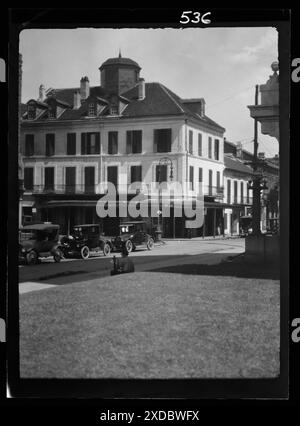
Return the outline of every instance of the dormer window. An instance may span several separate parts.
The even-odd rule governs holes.
[[[89,106],[88,111],[88,115],[91,116],[95,116],[96,114],[96,107],[95,103],[90,103]]]
[[[50,108],[49,113],[49,118],[56,118],[56,107],[54,106]]]
[[[110,107],[110,115],[118,115],[118,106],[116,105],[114,105]]]
[[[31,120],[35,119],[36,117],[36,109],[35,105],[28,105],[28,119]]]

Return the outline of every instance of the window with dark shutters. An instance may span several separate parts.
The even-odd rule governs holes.
[[[227,181],[227,203],[230,204],[231,202],[231,181],[229,178]]]
[[[214,154],[215,160],[219,160],[219,140],[217,139],[215,139],[215,144],[214,146],[215,150]]]
[[[24,170],[24,186],[25,190],[31,190],[33,189],[34,175],[34,168],[32,167],[25,167]]]
[[[189,130],[189,153],[192,154],[193,154],[193,131],[191,130]]]
[[[198,178],[199,182],[203,182],[203,169],[201,168],[199,168],[199,180]]]
[[[34,154],[34,135],[32,134],[26,134],[25,137],[25,156],[33,156]]]
[[[167,128],[165,129],[154,129],[154,152],[171,152],[172,128]]]
[[[115,185],[116,191],[118,187],[118,166],[108,166],[107,169],[107,181]]]
[[[76,155],[76,133],[68,133],[67,136],[67,155]]]
[[[45,189],[48,190],[53,190],[54,188],[54,167],[45,167]]]
[[[65,186],[66,192],[73,193],[75,192],[76,178],[76,167],[66,167],[65,184]]]
[[[134,153],[141,153],[142,151],[142,130],[133,130],[131,131],[127,131],[126,134],[126,152],[127,154]]]
[[[202,134],[200,133],[198,133],[198,156],[202,156]]]
[[[240,184],[240,201],[243,205],[244,201],[244,184],[242,181]]]
[[[213,188],[212,189],[213,179],[213,171],[211,170],[209,170],[209,189],[208,187],[209,191],[208,192],[210,196],[212,196],[212,192]]]
[[[81,154],[84,155],[96,155],[100,154],[100,133],[98,132],[91,132],[89,133],[82,133],[81,136]]]
[[[236,181],[234,181],[234,203],[237,203],[237,199],[238,187],[238,182]]]
[[[110,131],[108,134],[108,154],[112,154],[111,155],[119,153],[118,152],[118,132],[116,131]]]
[[[140,165],[136,166],[131,166],[131,183],[136,182],[141,182],[142,180],[142,166]]]
[[[87,168],[86,166],[84,170],[85,174],[85,192],[88,193],[94,193],[95,189],[95,167],[89,166]]]
[[[189,180],[190,190],[194,190],[194,168],[195,167],[191,166],[189,168]]]
[[[52,134],[46,134],[46,156],[53,156],[55,153],[55,134],[51,133]]]
[[[217,190],[219,193],[220,189],[220,173],[221,172],[217,171],[217,176],[216,174],[217,182]]]
[[[212,158],[212,139],[210,136],[208,139],[208,157],[211,158]]]

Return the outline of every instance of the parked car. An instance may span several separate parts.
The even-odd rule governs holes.
[[[101,228],[99,224],[84,224],[82,225],[77,225],[73,227],[71,234],[66,236],[61,239],[63,253],[65,257],[75,257],[79,256],[83,259],[88,259],[92,253],[97,253],[102,252],[106,256],[110,254],[112,247],[110,239],[105,237],[101,231]]]
[[[252,217],[250,216],[241,216],[240,219],[240,236],[243,237],[250,235],[251,235],[252,231]]]
[[[111,242],[114,250],[121,250],[124,245],[129,253],[134,250],[138,247],[143,246],[150,250],[154,247],[154,240],[152,236],[147,233],[147,223],[142,221],[132,221],[128,222],[125,222],[119,225],[119,235],[113,238],[112,238]]]
[[[19,254],[19,261],[29,264],[34,264],[38,263],[39,258],[43,258],[53,256],[54,262],[59,262],[63,257],[62,249],[59,240],[59,225],[47,223],[43,223],[39,224],[27,225],[20,229]]]

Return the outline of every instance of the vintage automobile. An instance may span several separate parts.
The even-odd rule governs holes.
[[[252,232],[252,217],[250,216],[241,216],[240,219],[240,236],[243,237],[250,235]]]
[[[113,238],[112,238],[111,242],[114,250],[121,250],[125,246],[128,252],[134,251],[138,246],[143,246],[150,250],[154,247],[154,240],[152,236],[146,232],[147,230],[147,226],[146,222],[140,221],[131,221],[129,222],[125,222],[119,225],[119,235]]]
[[[39,224],[35,224],[23,226],[20,230],[19,253],[19,261],[30,265],[38,263],[39,259],[52,256],[55,262],[59,262],[63,257],[62,249],[59,240],[59,225],[48,223],[41,223]]]
[[[106,256],[110,254],[112,247],[110,239],[105,237],[101,231],[101,228],[99,224],[85,224],[74,226],[70,235],[64,236],[61,240],[63,253],[66,258],[71,257],[75,257],[79,256],[83,259],[88,259],[91,254],[97,254],[101,252]]]

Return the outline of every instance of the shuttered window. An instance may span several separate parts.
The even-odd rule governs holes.
[[[67,136],[67,155],[76,155],[76,133],[68,133]]]
[[[141,182],[142,180],[142,166],[140,165],[136,166],[131,166],[131,183],[136,182]]]
[[[198,156],[202,156],[202,134],[200,133],[198,133]]]
[[[31,190],[33,189],[34,175],[34,168],[32,167],[25,167],[24,170],[24,186],[25,190]]]
[[[91,132],[89,133],[82,133],[81,136],[81,154],[84,155],[95,155],[100,154],[100,133],[98,132]]]
[[[25,156],[33,156],[34,154],[34,135],[32,134],[26,134],[25,137]]]
[[[136,153],[141,153],[142,151],[142,130],[134,130],[132,131],[127,131],[126,136],[126,152],[127,154]]]
[[[154,129],[154,152],[171,152],[171,148],[172,130],[171,128],[167,128],[165,129]]]
[[[48,190],[53,190],[54,188],[54,167],[45,167],[45,189]]]
[[[194,168],[195,167],[191,166],[189,168],[189,182],[190,190],[194,190]]]
[[[110,131],[108,134],[108,154],[112,154],[111,155],[119,153],[118,152],[118,132],[116,131]]]

